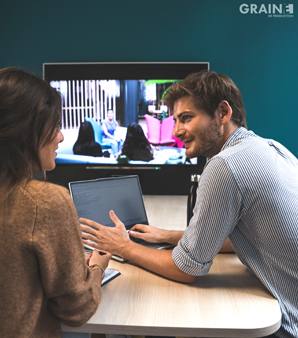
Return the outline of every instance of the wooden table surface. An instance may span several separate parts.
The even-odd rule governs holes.
[[[87,323],[78,328],[72,328],[62,325],[64,331],[138,335],[206,337],[261,337],[273,333],[280,327],[281,319],[281,313],[278,303],[262,285],[256,277],[250,273],[234,254],[218,254],[208,274],[197,278],[193,284],[189,285],[172,281],[145,270],[130,263],[122,263],[111,260],[109,268],[120,271],[121,275],[104,286],[102,300],[96,313]],[[145,203],[150,224],[164,228],[179,230],[185,229],[186,223],[186,196],[144,196]]]

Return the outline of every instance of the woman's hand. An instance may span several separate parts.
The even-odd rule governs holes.
[[[99,252],[96,250],[94,250],[92,254],[90,256],[88,264],[90,266],[96,264],[103,268],[105,270],[108,266],[109,262],[111,258],[111,254],[107,252],[102,251],[100,252],[104,254],[103,255]]]

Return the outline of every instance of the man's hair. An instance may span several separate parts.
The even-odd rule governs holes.
[[[232,119],[236,125],[247,128],[246,119],[246,114],[241,93],[233,81],[227,76],[223,74],[218,74],[212,71],[200,71],[202,72],[189,74],[183,81],[174,83],[165,95],[165,101],[168,106],[172,110],[175,102],[179,99],[185,96],[192,96],[194,104],[197,109],[202,109],[213,118],[217,109],[221,101],[226,100],[233,110],[231,121]]]
[[[43,80],[16,67],[10,67],[0,70],[0,193],[0,199],[7,195],[19,184],[24,181],[29,182],[38,170],[43,177],[39,151],[40,147],[48,144],[54,137],[61,119],[61,97],[59,93]]]

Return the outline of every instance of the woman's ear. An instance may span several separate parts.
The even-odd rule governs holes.
[[[218,107],[218,111],[221,123],[221,124],[225,124],[226,123],[231,119],[232,115],[232,109],[229,104],[226,100],[222,100],[224,101],[221,101]]]

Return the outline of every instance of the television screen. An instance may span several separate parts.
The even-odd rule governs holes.
[[[57,167],[72,165],[84,166],[90,168],[102,168],[121,169],[126,168],[163,170],[167,167],[194,167],[185,171],[197,172],[198,159],[188,159],[185,154],[185,150],[181,141],[173,136],[174,122],[169,110],[164,101],[164,95],[173,83],[183,80],[188,74],[202,70],[209,69],[209,65],[206,61],[196,63],[47,63],[43,64],[44,79],[54,88],[61,93],[62,101],[62,114],[61,129],[64,136],[64,142],[59,145],[56,159]]]

